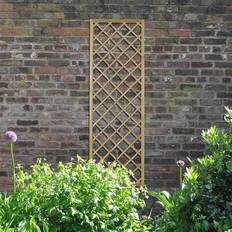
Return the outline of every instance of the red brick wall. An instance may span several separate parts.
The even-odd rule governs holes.
[[[7,145],[3,139],[3,135],[6,130],[11,129],[17,132],[19,139],[15,146],[15,150],[17,162],[27,166],[34,162],[37,157],[46,157],[49,162],[67,161],[77,153],[88,158],[88,96],[89,48],[89,18],[136,18],[145,20],[145,79],[146,87],[145,158],[145,182],[151,188],[169,188],[178,186],[178,174],[175,161],[190,156],[194,158],[202,154],[203,145],[199,137],[202,130],[213,124],[223,127],[224,105],[232,105],[232,57],[231,53],[232,7],[231,0],[104,0],[40,0],[36,1],[12,0],[2,0],[0,4],[0,184],[0,190],[9,190],[9,158]]]

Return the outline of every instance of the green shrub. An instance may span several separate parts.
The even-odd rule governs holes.
[[[115,165],[106,168],[101,164],[95,164],[90,161],[80,161],[80,164],[69,163],[65,165],[61,163],[58,166],[56,171],[52,170],[49,164],[38,161],[32,168],[31,174],[20,169],[17,173],[17,192],[7,197],[2,195],[0,199],[0,227],[5,232],[17,231],[48,232],[77,232],[98,231],[104,232],[113,231],[118,232],[123,231],[148,231],[146,221],[142,221],[139,217],[138,210],[144,206],[144,201],[140,196],[145,194],[145,190],[137,188],[131,183],[126,169]]]
[[[191,167],[187,169],[183,182],[182,188],[171,197],[166,194],[160,193],[153,193],[154,196],[164,205],[165,209],[163,216],[159,217],[157,221],[156,231],[159,232],[215,232],[223,232],[232,228],[232,141],[231,137],[232,119],[232,110],[227,108],[228,112],[225,117],[229,127],[229,131],[227,132],[219,129],[214,126],[207,131],[204,131],[202,135],[204,140],[207,144],[204,157],[192,162]]]

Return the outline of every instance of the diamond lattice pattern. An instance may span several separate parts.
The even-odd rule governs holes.
[[[90,158],[94,159],[97,161],[102,161],[107,165],[115,161],[121,164],[127,168],[133,173],[131,177],[137,185],[143,184],[143,145],[143,98],[144,94],[143,71],[143,21],[110,21],[92,20],[91,25],[91,45],[90,79],[91,101],[90,118],[91,122],[90,137]]]

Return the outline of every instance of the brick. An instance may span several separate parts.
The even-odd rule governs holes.
[[[22,126],[27,126],[38,125],[38,120],[17,120],[17,125]]]
[[[40,104],[52,104],[53,99],[49,97],[32,97],[31,99],[31,103]]]
[[[0,35],[3,36],[17,36],[24,35],[25,33],[24,28],[18,28],[14,27],[16,28],[0,28]]]
[[[232,21],[232,15],[230,14],[228,15],[223,16],[223,21]]]
[[[50,89],[52,90],[47,90],[46,93],[47,96],[53,96],[58,95],[67,96],[68,92],[64,90],[60,89],[61,90],[54,89]]]
[[[156,40],[156,44],[178,44],[178,38],[157,38]]]
[[[9,52],[0,52],[0,59],[7,59],[11,58],[11,53]]]
[[[75,28],[77,27],[73,28],[69,27],[69,28],[64,27],[62,28],[53,28],[49,30],[49,35],[56,36],[89,36],[89,29],[87,28]]]
[[[205,37],[214,36],[215,35],[215,31],[211,30],[204,30],[200,31],[194,31],[193,34],[194,36],[199,37]]]
[[[180,43],[183,44],[201,44],[202,39],[198,38],[183,38],[185,39],[180,39]]]
[[[180,30],[175,29],[171,29],[167,32],[169,32],[168,35],[172,37],[190,37],[192,33],[191,30],[187,29],[178,29]]]
[[[232,70],[225,70],[225,75],[228,76],[232,76]]]
[[[79,137],[80,141],[88,141],[89,137],[88,135],[80,135]]]
[[[204,147],[204,144],[198,143],[191,143],[187,144],[183,144],[183,149],[190,150],[200,150],[204,149],[205,145]]]
[[[194,76],[198,75],[198,70],[192,69],[176,69],[175,71],[175,75],[190,76]]]
[[[222,104],[222,100],[220,99],[201,99],[200,101],[200,105],[203,106],[221,106]]]
[[[49,131],[49,128],[47,127],[30,127],[30,132],[33,133],[44,133]]]
[[[206,60],[223,60],[223,58],[221,54],[206,54],[205,57]]]
[[[34,83],[34,88],[44,89],[55,88],[56,86],[56,84],[51,82],[38,82]]]
[[[215,67],[218,68],[232,68],[232,62],[215,62]]]
[[[70,62],[67,60],[56,60],[50,59],[52,60],[48,60],[48,64],[49,66],[53,66],[55,67],[58,66],[56,67],[65,66],[69,66]]]
[[[34,147],[35,146],[35,142],[33,141],[18,141],[17,144],[17,146],[22,147],[27,147],[25,148],[30,147]]]
[[[201,75],[214,76],[218,76],[223,75],[223,74],[221,70],[211,69],[204,69],[202,70],[201,71]]]
[[[173,119],[173,115],[169,114],[157,114],[151,117],[153,118],[150,119],[157,120],[172,120]]]
[[[31,88],[32,84],[32,82],[26,81],[20,81],[18,82],[14,81],[16,82],[10,83],[9,88],[20,89],[27,89]]]
[[[172,129],[173,133],[174,134],[178,134],[176,135],[182,134],[187,135],[185,134],[190,135],[194,134],[195,130],[192,128],[174,128]]]
[[[37,57],[40,58],[41,58],[56,59],[61,57],[62,56],[58,53],[50,52],[39,52],[38,54],[37,52]]]
[[[197,104],[197,100],[193,99],[189,99],[185,98],[187,99],[183,98],[185,99],[175,99],[175,104],[178,105],[196,105]]]
[[[72,133],[73,129],[72,131],[72,128],[64,127],[55,127],[57,128],[52,128],[51,131],[53,133]]]
[[[32,89],[34,90],[27,90],[26,92],[26,96],[43,96],[44,95],[44,91],[42,90],[36,90]]]
[[[59,74],[60,72],[59,68],[55,67],[43,67],[37,66],[39,67],[35,67],[35,73],[42,74]]]
[[[222,37],[231,37],[232,36],[232,32],[230,31],[218,31],[217,36]]]
[[[7,99],[6,97],[6,102],[11,104],[15,104],[26,103],[28,102],[28,98],[22,97],[8,97]]]
[[[30,105],[27,104],[23,106],[23,110],[26,111],[33,111],[33,107]]]
[[[215,45],[213,44],[217,45],[221,45],[226,44],[226,39],[219,39],[215,38],[217,39],[213,38],[209,38],[211,39],[206,39],[205,38],[204,43],[210,45]]]
[[[88,97],[89,93],[85,91],[70,91],[70,96],[77,97]]]
[[[25,60],[24,63],[25,66],[45,66],[47,62],[44,60]]]
[[[167,144],[159,144],[159,149],[164,150],[162,149],[167,150],[180,149],[180,144],[174,143],[169,143]]]
[[[180,87],[181,90],[186,90],[184,91],[189,90],[201,89],[202,87],[202,85],[196,84],[181,84]]]
[[[195,68],[203,68],[212,67],[213,65],[213,63],[209,62],[192,62],[192,67]]]
[[[12,12],[13,10],[13,4],[4,3],[0,3],[0,6],[1,12]]]
[[[8,83],[6,82],[0,82],[0,88],[8,88]]]
[[[59,83],[57,86],[57,88],[62,89],[79,89],[80,88],[80,84],[78,83]]]
[[[230,92],[231,93],[227,92],[221,92],[217,94],[217,97],[220,98],[232,98],[232,93]]]
[[[175,62],[167,62],[167,66],[170,67],[184,68],[188,68],[189,66],[189,62],[181,61],[177,61]]]

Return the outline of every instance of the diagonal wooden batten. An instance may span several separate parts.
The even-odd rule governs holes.
[[[129,169],[134,174],[130,177],[138,185],[144,185],[144,24],[143,20],[109,20],[95,19],[90,21],[90,75],[89,134],[89,154],[90,158],[100,160],[107,166],[109,165],[108,160],[112,160]]]

